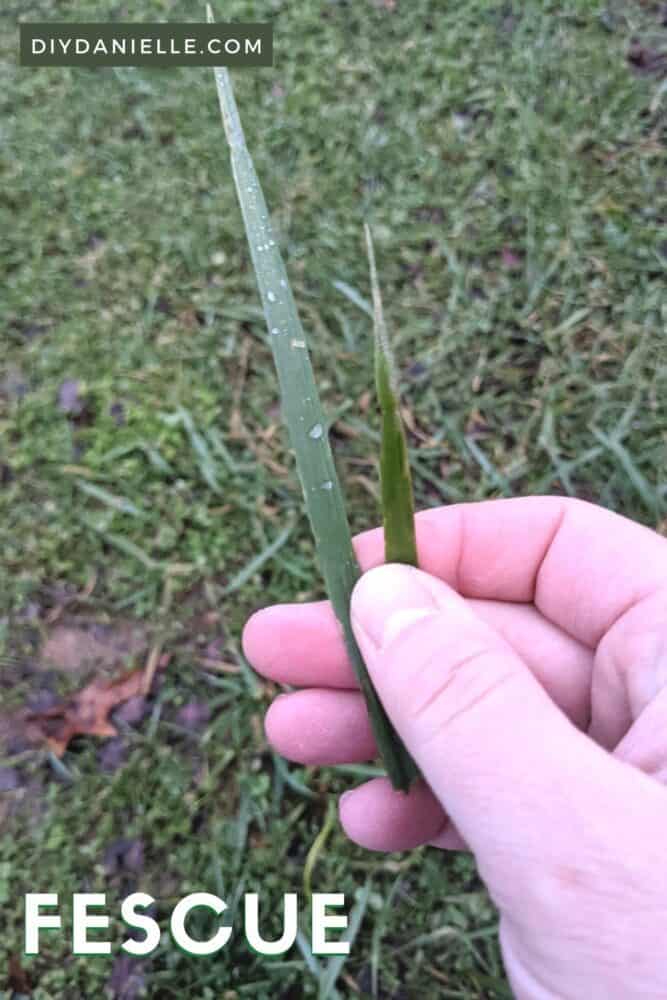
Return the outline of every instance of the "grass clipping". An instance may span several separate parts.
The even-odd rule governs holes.
[[[284,265],[274,237],[265,200],[245,140],[228,73],[225,68],[216,68],[214,72],[232,169],[280,386],[283,417],[287,426],[316,546],[318,561],[334,611],[342,626],[348,654],[366,702],[377,746],[393,786],[406,792],[417,773],[416,767],[393,727],[373,687],[353,634],[350,621],[350,596],[360,571],[354,555],[344,501],[329,445],[327,424],[316,387],[305,335],[299,319]]]

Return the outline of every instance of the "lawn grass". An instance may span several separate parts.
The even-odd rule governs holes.
[[[56,615],[138,621],[173,657],[146,720],[122,730],[123,763],[103,770],[100,743],[84,740],[64,756],[64,770],[41,753],[1,759],[21,780],[0,806],[0,991],[8,957],[22,953],[21,895],[28,890],[107,891],[111,904],[135,887],[159,897],[161,916],[185,892],[206,887],[231,902],[255,889],[279,902],[282,891],[303,891],[303,866],[334,795],[359,779],[352,769],[318,770],[286,766],[265,746],[260,720],[273,691],[239,662],[241,624],[253,608],[276,601],[322,596],[296,474],[281,426],[270,352],[231,178],[211,71],[17,69],[16,7],[1,14],[0,125],[2,131],[0,373],[0,699],[15,706],[46,686],[66,691],[82,678],[37,670],[38,650]],[[626,53],[633,36],[653,49],[666,43],[656,4],[449,2],[229,2],[216,11],[218,17],[275,21],[275,68],[235,73],[237,100],[306,328],[355,531],[377,523],[377,415],[364,397],[372,382],[372,327],[362,301],[370,298],[361,219],[371,217],[388,324],[394,335],[411,435],[417,507],[502,495],[555,492],[586,497],[656,527],[667,515],[665,79],[627,64]],[[423,850],[385,858],[355,849],[335,826],[312,874],[313,888],[367,900],[363,921],[337,984],[339,997],[507,997],[498,955],[493,911],[467,858]],[[322,970],[297,950],[284,961],[258,959],[237,936],[214,961],[191,959],[167,943],[138,971],[148,997],[317,997]],[[53,935],[38,959],[24,961],[36,998],[101,997],[117,958],[69,958],[69,942]],[[107,4],[117,19],[193,18],[193,5],[162,0]],[[45,0],[30,6],[30,19],[99,20],[99,4]],[[140,870],[104,864],[119,837],[143,842]],[[180,705],[209,702],[212,719],[195,734],[177,721]],[[239,673],[219,673],[200,664],[211,641]]]

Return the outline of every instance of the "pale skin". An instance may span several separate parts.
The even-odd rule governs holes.
[[[381,530],[366,531],[354,543],[364,573],[352,597],[354,630],[378,694],[425,777],[407,795],[393,791],[385,779],[371,780],[341,798],[340,817],[349,838],[370,849],[390,852],[429,843],[438,848],[471,850],[500,913],[500,939],[508,975],[517,998],[666,998],[667,992],[667,541],[647,528],[588,503],[553,497],[527,498],[442,507],[416,515],[420,571],[404,566],[384,566]],[[368,719],[329,603],[276,605],[253,614],[244,631],[244,651],[258,671],[270,678],[302,689],[275,699],[266,717],[267,739],[286,758],[312,765],[365,761],[376,754]]]

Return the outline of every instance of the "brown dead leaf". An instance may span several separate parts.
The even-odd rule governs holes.
[[[447,481],[451,475],[453,470],[451,462],[444,458],[439,461],[439,468],[440,476],[443,480]]]
[[[142,683],[141,694],[144,696],[148,695],[152,687],[155,675],[162,658],[162,646],[160,642],[151,648],[144,670]]]
[[[239,361],[237,380],[234,389],[229,425],[228,436],[230,440],[241,441],[247,446],[260,464],[265,466],[276,476],[283,478],[289,474],[287,468],[273,456],[272,446],[274,442],[277,449],[281,449],[280,438],[275,436],[280,424],[272,422],[268,427],[252,431],[245,425],[242,415],[241,401],[246,381],[251,344],[251,338],[246,337],[242,343]]]
[[[91,667],[115,665],[121,657],[135,655],[146,647],[146,635],[141,626],[124,622],[116,622],[110,625],[86,622],[69,625],[58,625],[49,634],[41,650],[40,662],[45,666],[53,667],[72,672],[79,672]]]
[[[275,423],[270,423],[268,426],[259,432],[259,435],[263,441],[268,443],[275,435],[278,429],[279,424]]]
[[[245,430],[242,420],[240,410],[237,406],[232,411],[229,423],[229,438],[236,441],[245,439],[244,429]]]
[[[466,422],[465,433],[474,438],[483,437],[489,430],[489,425],[482,413],[476,407],[470,414]]]
[[[371,400],[371,394],[370,390],[365,390],[360,396],[357,402],[358,409],[363,413],[365,413],[368,411]]]
[[[264,731],[264,726],[260,716],[257,714],[253,714],[250,719],[250,727],[254,737],[255,743],[259,746],[265,745],[266,741]]]
[[[358,483],[376,502],[380,503],[380,493],[378,484],[374,483],[367,477],[361,474],[357,474],[349,477],[349,483]]]
[[[354,439],[359,438],[359,432],[353,427],[343,421],[339,420],[331,426],[331,431],[334,436],[344,437]]]
[[[256,449],[252,449],[256,455],[259,463],[265,465],[276,477],[284,478],[289,474],[289,470],[277,460],[273,459],[267,449],[257,445]]]
[[[190,307],[178,312],[177,319],[180,326],[190,332],[196,330],[198,326],[197,317],[195,309]]]
[[[242,341],[237,372],[237,378],[234,386],[229,429],[229,436],[235,440],[245,439],[247,432],[244,426],[241,414],[241,401],[246,379],[251,344],[250,337],[246,336]]]
[[[69,698],[50,708],[37,712],[27,713],[24,718],[26,734],[32,743],[46,743],[57,757],[63,756],[71,739],[79,735],[92,735],[102,737],[112,737],[117,735],[117,730],[109,720],[110,712],[119,705],[144,693],[144,669],[137,669],[113,679],[97,678]],[[166,654],[159,659],[158,669],[166,667],[169,658]]]
[[[402,406],[400,410],[402,418],[406,426],[412,435],[425,444],[429,445],[433,443],[431,436],[427,435],[420,429],[412,412],[407,406]]]
[[[231,674],[237,674],[241,671],[238,664],[210,657],[205,656],[196,658],[198,663],[210,671]]]

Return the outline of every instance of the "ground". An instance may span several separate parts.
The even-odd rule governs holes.
[[[255,676],[239,654],[240,629],[251,609],[273,602],[323,596],[293,463],[280,422],[276,380],[235,196],[211,71],[18,69],[16,20],[24,5],[6,4],[2,14],[2,272],[0,387],[0,989],[6,997],[256,997],[507,998],[494,914],[468,857],[423,850],[383,858],[349,845],[330,813],[337,794],[374,768],[311,769],[288,766],[266,746],[261,719],[274,690]],[[398,355],[418,506],[535,492],[583,496],[664,531],[667,509],[666,186],[667,20],[662,3],[540,2],[244,2],[229,0],[218,16],[274,21],[275,67],[234,73],[237,98],[308,336],[354,530],[377,524],[377,416],[371,396],[371,328],[363,303],[369,295],[361,220],[372,219],[387,317]],[[303,892],[304,862],[329,817],[327,840],[311,872],[314,891],[343,891],[360,920],[348,960],[333,964],[310,954],[305,910],[300,945],[283,960],[259,959],[238,934],[215,961],[189,958],[166,940],[149,962],[122,958],[116,902],[136,887],[154,895],[163,922],[177,898],[197,888],[221,894],[234,914],[243,892],[257,890],[274,904],[265,932],[275,931],[281,892]],[[151,696],[138,695],[117,709],[115,738],[78,737],[62,757],[22,741],[21,711],[40,711],[93,679],[159,662]],[[26,891],[106,891],[114,922],[111,957],[72,958],[68,937],[50,936],[38,958],[22,957],[22,894]],[[194,18],[200,12],[173,0],[105,4],[115,19]],[[99,20],[99,4],[45,0],[30,5],[29,19]],[[295,529],[275,547],[292,513]]]

